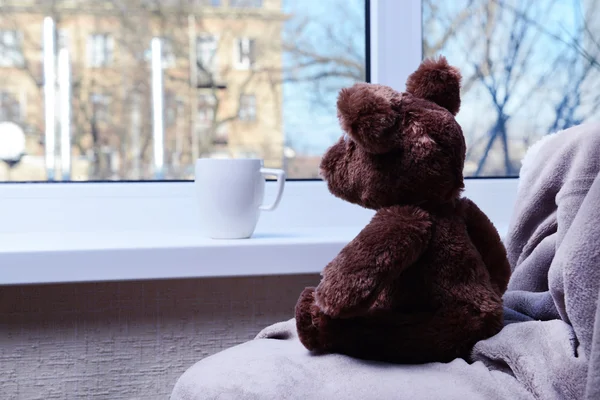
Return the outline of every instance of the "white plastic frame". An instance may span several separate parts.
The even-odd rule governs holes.
[[[288,181],[279,207],[275,212],[262,214],[257,230],[258,240],[225,244],[196,239],[194,235],[201,223],[196,216],[193,183],[187,182],[0,184],[0,284],[10,284],[132,279],[158,279],[182,277],[225,276],[318,272],[368,221],[372,212],[334,198],[321,181]],[[421,0],[371,0],[371,81],[388,85],[402,91],[406,77],[418,66],[421,59]],[[503,234],[506,230],[516,194],[517,183],[516,179],[469,179],[466,185],[466,195],[478,203]],[[274,196],[275,184],[267,183],[266,201]],[[103,261],[84,263],[88,256]],[[160,264],[166,259],[174,261],[169,265]]]

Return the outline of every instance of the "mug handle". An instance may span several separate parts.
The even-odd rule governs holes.
[[[276,197],[273,203],[269,205],[263,205],[259,207],[260,210],[265,211],[273,211],[278,205],[281,199],[285,183],[286,175],[284,170],[278,169],[265,168],[261,168],[260,171],[263,176],[272,175],[277,177],[277,192]]]

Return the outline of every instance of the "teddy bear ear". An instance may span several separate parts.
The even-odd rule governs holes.
[[[418,97],[431,101],[448,110],[455,116],[460,108],[460,93],[461,75],[458,69],[449,65],[445,57],[441,56],[436,59],[427,59],[423,61],[417,70],[408,77],[406,84],[406,92]]]

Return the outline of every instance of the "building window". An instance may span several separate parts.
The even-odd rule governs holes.
[[[263,0],[230,0],[230,5],[231,7],[240,8],[258,8],[262,7]]]
[[[64,29],[60,29],[58,30],[57,41],[57,46],[58,50],[67,49],[68,51],[70,44],[69,35],[67,31]]]
[[[198,81],[198,85],[208,85],[213,83],[215,79],[215,75],[217,71],[217,38],[212,35],[204,35],[202,36],[198,36],[196,40],[196,50]]]
[[[15,95],[9,92],[5,91],[0,91],[0,122],[4,122],[8,121],[17,123],[21,121],[22,117],[21,105]]]
[[[176,62],[176,58],[174,45],[173,41],[169,38],[165,37],[161,39],[162,59],[163,68],[171,68],[175,66]]]
[[[90,103],[92,106],[92,120],[95,122],[108,122],[110,119],[110,97],[106,95],[97,93],[92,93],[90,97]]]
[[[164,119],[165,126],[169,127],[174,125],[176,121],[177,117],[177,106],[175,94],[171,92],[166,92],[164,95],[164,108],[165,112]]]
[[[238,116],[241,121],[256,121],[256,95],[241,95],[240,98],[239,112]]]
[[[177,96],[172,91],[166,91],[164,97],[164,107],[165,111],[164,120],[166,127],[170,127],[176,125],[178,121],[184,114],[185,103],[181,98]]]
[[[160,37],[161,47],[162,67],[166,69],[175,67],[176,63],[176,59],[175,48],[174,43],[172,39],[167,37]],[[147,48],[144,54],[144,58],[145,58],[147,62],[151,62],[152,58],[152,53],[151,48]]]
[[[214,121],[215,113],[215,109],[216,101],[214,95],[208,94],[201,94],[198,96],[198,100],[197,121],[202,125],[210,125]]]
[[[236,66],[241,69],[249,69],[255,66],[256,62],[256,40],[249,38],[240,38],[236,40],[235,52],[236,60]]]
[[[0,67],[11,67],[22,66],[24,63],[24,58],[22,48],[22,33],[16,30],[2,30],[0,33]]]
[[[227,145],[228,143],[228,127],[226,123],[222,123],[218,124],[214,133],[213,139],[212,143],[215,145]]]
[[[114,38],[109,34],[93,34],[88,37],[87,45],[88,63],[89,67],[104,67],[108,66],[113,62],[114,44]]]

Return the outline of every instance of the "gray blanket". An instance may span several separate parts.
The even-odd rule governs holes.
[[[310,355],[298,341],[293,319],[267,328],[254,340],[207,358],[194,365],[177,381],[172,396],[173,400],[198,399],[497,399],[577,399],[600,400],[600,313],[597,304],[600,285],[600,125],[592,124],[577,127],[552,136],[533,147],[524,161],[517,203],[507,239],[507,247],[513,273],[505,299],[505,327],[497,336],[475,344],[470,362],[458,360],[446,364],[394,365],[362,361],[335,354],[319,356]]]
[[[505,299],[507,325],[496,337],[477,343],[473,352],[473,359],[481,361],[491,369],[505,371],[511,374],[529,391],[539,399],[583,399],[586,388],[588,365],[591,355],[600,279],[600,125],[590,124],[571,129],[549,137],[533,149],[524,162],[517,201],[507,239],[507,250],[513,273]]]

